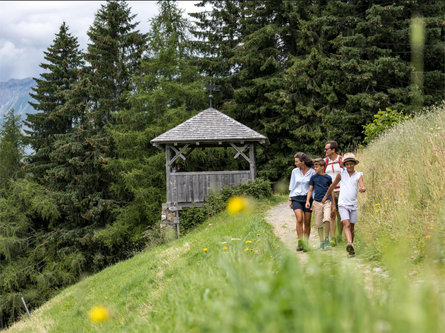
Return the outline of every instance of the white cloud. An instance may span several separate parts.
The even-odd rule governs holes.
[[[10,41],[6,41],[0,44],[0,57],[4,57],[8,58],[8,57],[13,59],[14,58],[18,55],[22,53],[23,53],[23,49],[21,50],[17,48],[16,48],[15,44]]]
[[[0,20],[2,27],[0,31],[0,83],[12,78],[21,79],[27,77],[37,77],[42,69],[38,65],[44,61],[44,53],[52,43],[61,25],[65,21],[69,28],[69,32],[78,39],[81,49],[85,50],[88,40],[87,32],[94,20],[95,15],[105,1],[0,1]],[[132,13],[137,15],[134,20],[140,23],[137,28],[142,32],[147,32],[149,28],[149,19],[157,14],[157,1],[127,1]],[[198,10],[191,1],[178,1],[178,6],[188,12],[193,12]]]

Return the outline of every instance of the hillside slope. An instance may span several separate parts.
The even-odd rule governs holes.
[[[264,217],[272,204],[285,200],[283,196],[258,202],[251,215],[230,216],[225,212],[206,222],[191,233],[173,242],[140,254],[131,259],[113,266],[63,291],[56,297],[9,329],[8,332],[294,332],[442,332],[445,326],[444,243],[444,176],[445,105],[396,127],[357,155],[360,161],[358,169],[365,174],[366,194],[360,196],[360,215],[357,230],[357,239],[360,249],[359,258],[367,257],[381,261],[390,275],[386,278],[378,276],[365,279],[360,265],[341,265],[345,258],[343,251],[332,251],[331,256],[312,250],[303,262],[298,259],[293,249],[286,248],[278,239]],[[96,305],[103,305],[109,312],[109,319],[102,323],[91,322],[87,313]]]
[[[440,106],[427,109],[420,115],[392,128],[365,149],[357,154],[360,163],[356,168],[364,173],[364,180],[368,190],[361,198],[361,219],[363,223],[361,229],[361,240],[370,258],[381,259],[389,248],[404,246],[399,252],[405,252],[406,257],[413,263],[427,260],[429,265],[435,262],[444,263],[445,257],[445,100]]]
[[[388,279],[364,279],[360,266],[342,265],[345,256],[326,255],[318,251],[311,251],[303,264],[294,251],[284,246],[278,240],[262,217],[272,202],[259,202],[253,214],[234,217],[224,213],[208,221],[191,234],[111,267],[63,291],[56,297],[34,312],[31,319],[24,318],[7,332],[294,332],[298,331],[315,332],[439,332],[445,323],[445,303],[435,282],[430,277],[421,284],[410,282],[411,276],[395,272]],[[109,319],[101,323],[92,322],[88,317],[89,309],[102,304],[109,312]],[[273,202],[286,200],[282,197],[274,197]]]

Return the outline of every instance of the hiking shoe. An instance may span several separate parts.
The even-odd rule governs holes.
[[[324,248],[332,247],[331,246],[331,244],[328,237],[327,237],[324,242]]]
[[[325,242],[321,241],[323,242],[320,242],[320,247],[319,248],[320,250],[324,250],[325,248]]]
[[[302,251],[304,250],[303,246],[303,242],[302,240],[298,240],[298,245],[296,250],[297,252]]]
[[[350,243],[348,243],[346,247],[346,250],[350,256],[354,256],[355,255],[355,251],[353,245]]]
[[[331,246],[334,247],[335,247],[337,243],[336,244],[336,239],[337,238],[333,237],[332,238],[330,241]]]

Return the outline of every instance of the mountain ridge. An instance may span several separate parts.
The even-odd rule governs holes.
[[[22,120],[26,120],[26,114],[31,113],[36,113],[36,111],[28,102],[34,99],[29,95],[32,91],[32,88],[36,86],[36,84],[33,78],[25,78],[23,79],[11,79],[5,82],[0,82],[0,122],[4,121],[3,120],[3,116],[12,108],[14,108],[14,112],[16,115],[20,115]]]

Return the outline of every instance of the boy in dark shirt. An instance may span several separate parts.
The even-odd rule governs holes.
[[[314,214],[315,224],[317,228],[320,241],[320,249],[324,249],[331,246],[329,240],[330,222],[332,214],[335,214],[335,201],[334,196],[329,196],[324,204],[321,203],[322,200],[332,183],[332,178],[324,172],[325,160],[321,158],[318,158],[313,161],[316,174],[312,176],[309,182],[309,191],[307,195],[306,207],[310,208],[310,200],[313,194],[314,199],[312,205],[312,209]],[[323,228],[324,230],[324,238],[323,235]]]

